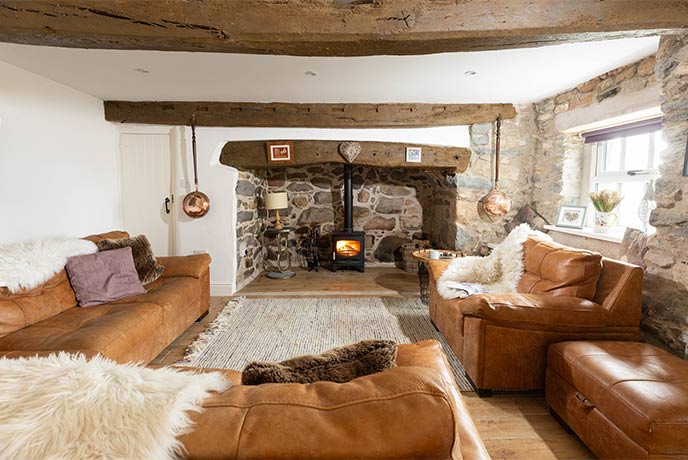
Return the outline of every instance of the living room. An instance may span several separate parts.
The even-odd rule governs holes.
[[[688,458],[688,265],[688,204],[688,1],[607,2],[497,1],[232,1],[174,2],[122,0],[111,4],[83,1],[0,1],[0,181],[6,200],[0,247],[0,458],[192,458],[503,459]]]

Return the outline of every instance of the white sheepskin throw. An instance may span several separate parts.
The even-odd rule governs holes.
[[[32,289],[41,285],[54,276],[64,268],[69,257],[86,254],[91,254],[98,251],[97,247],[93,242],[80,239],[52,239],[0,246],[0,286],[6,286],[10,292],[15,293],[25,289]]]
[[[438,279],[437,286],[438,293],[445,299],[463,298],[468,296],[466,290],[461,288],[460,283],[467,283],[478,284],[482,286],[481,292],[496,293],[515,292],[524,271],[523,254],[522,246],[531,234],[536,234],[538,238],[550,241],[551,237],[543,233],[532,230],[527,224],[521,224],[510,232],[508,236],[487,257],[471,256],[454,259]]]
[[[0,359],[0,459],[101,460],[110,459],[170,460],[180,457],[184,448],[176,438],[190,427],[189,411],[199,411],[203,400],[213,391],[223,391],[231,385],[220,373],[197,374],[166,368],[152,369],[132,364],[122,365],[103,357],[97,357],[87,360],[84,356],[62,353],[41,358]]]

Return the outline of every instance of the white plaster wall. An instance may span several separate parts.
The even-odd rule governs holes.
[[[235,228],[236,224],[236,201],[235,190],[237,178],[237,171],[219,163],[219,157],[223,146],[229,141],[249,140],[310,139],[402,142],[410,144],[429,144],[466,147],[470,144],[468,127],[464,126],[406,129],[312,129],[290,128],[197,128],[196,133],[200,190],[211,198],[211,209],[208,215],[200,219],[189,219],[181,209],[182,197],[193,189],[193,172],[190,127],[181,127],[176,129],[179,144],[177,164],[178,178],[176,182],[177,192],[176,204],[179,208],[176,232],[176,249],[178,255],[192,254],[194,250],[207,250],[213,259],[211,267],[211,291],[213,295],[230,295],[236,290],[235,278],[237,261]]]
[[[0,244],[18,242],[50,237],[77,236],[112,230],[120,226],[120,214],[115,127],[104,120],[101,100],[35,74],[0,61],[0,196],[2,200],[0,211]]]

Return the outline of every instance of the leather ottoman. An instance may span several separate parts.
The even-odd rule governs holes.
[[[546,377],[546,400],[551,408],[586,444],[599,457],[605,459],[688,459],[688,362],[648,344],[632,342],[600,341],[559,342],[549,347]]]

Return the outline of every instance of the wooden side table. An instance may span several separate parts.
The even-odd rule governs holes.
[[[413,258],[418,262],[418,271],[420,294],[421,300],[425,305],[429,304],[429,273],[425,264],[429,261],[439,259],[431,259],[429,256],[429,250],[419,250],[412,253]],[[452,260],[459,257],[463,257],[462,253],[458,251],[448,250],[440,250],[440,260]]]
[[[273,266],[268,268],[266,276],[275,279],[283,279],[293,277],[296,273],[291,270],[291,255],[289,249],[289,235],[293,229],[292,227],[284,227],[279,230],[272,227],[266,229],[263,233],[264,239],[269,239],[276,247],[276,260]],[[265,245],[267,251],[269,252],[270,247]],[[268,262],[267,254],[266,256],[266,262]]]

